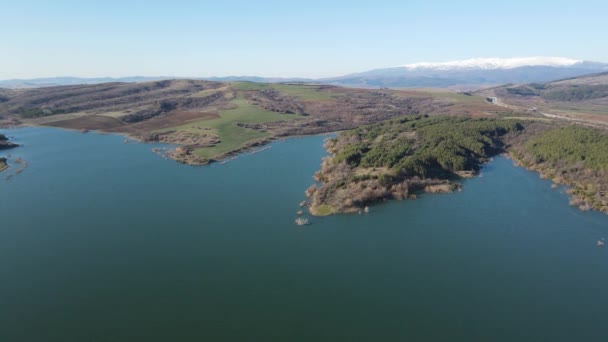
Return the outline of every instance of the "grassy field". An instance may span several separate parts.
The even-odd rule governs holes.
[[[171,130],[197,132],[199,127],[213,128],[221,140],[221,142],[215,146],[206,148],[201,148],[194,151],[198,156],[209,159],[237,149],[242,146],[251,141],[269,136],[269,134],[237,126],[237,123],[262,123],[267,122],[298,119],[300,116],[292,114],[284,114],[268,111],[247,102],[243,97],[240,96],[230,102],[238,107],[222,111],[219,112],[220,118],[208,120],[201,120],[185,125],[171,128]]]
[[[301,100],[316,101],[328,101],[333,99],[340,94],[324,91],[320,91],[320,86],[316,85],[298,84],[266,84],[251,82],[236,82],[232,84],[233,89],[246,91],[253,90],[274,89],[286,95],[296,97]]]
[[[271,88],[271,85],[267,83],[260,83],[245,81],[241,81],[237,82],[233,82],[231,83],[231,87],[236,90],[248,91],[251,90],[258,90],[267,89]]]

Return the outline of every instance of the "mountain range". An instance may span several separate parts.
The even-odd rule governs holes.
[[[479,58],[439,63],[424,62],[360,72],[337,77],[316,79],[306,78],[271,78],[255,76],[201,77],[192,77],[187,79],[222,81],[245,81],[271,83],[290,82],[311,82],[351,87],[372,88],[441,88],[455,87],[475,89],[490,86],[511,83],[521,84],[525,83],[544,82],[608,71],[608,63],[597,62],[558,57],[526,57],[522,58]],[[92,84],[111,82],[134,82],[153,81],[169,79],[185,79],[181,77],[161,76],[156,77],[132,76],[133,77],[113,78],[107,77],[95,78],[61,77],[29,79],[16,79],[0,81],[0,87],[7,88],[27,88],[63,85]]]

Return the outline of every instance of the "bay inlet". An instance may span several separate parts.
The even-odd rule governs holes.
[[[322,135],[274,142],[270,148],[254,154],[243,154],[228,163],[194,167],[163,159],[150,150],[164,145],[125,143],[122,136],[33,127],[0,131],[22,146],[0,155],[25,160],[29,167],[5,181],[13,166],[0,176],[0,341],[129,341],[206,340],[210,341],[279,340],[299,341],[408,340],[441,341],[467,340],[504,341],[523,340],[580,341],[601,339],[605,334],[605,313],[608,306],[608,249],[596,246],[597,241],[608,236],[608,215],[596,212],[584,212],[569,206],[565,188],[551,189],[551,183],[501,157],[484,166],[481,177],[465,180],[462,192],[440,195],[423,195],[414,201],[395,201],[373,206],[368,214],[310,218],[310,225],[300,227],[293,224],[305,191],[325,154]]]

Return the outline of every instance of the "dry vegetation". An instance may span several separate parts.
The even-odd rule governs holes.
[[[602,73],[546,83],[536,83],[520,85],[507,85],[479,91],[474,94],[487,97],[495,97],[513,110],[527,111],[532,114],[543,115],[542,113],[583,121],[598,126],[608,127],[608,73]]]

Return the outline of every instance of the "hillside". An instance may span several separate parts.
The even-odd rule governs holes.
[[[6,126],[24,124],[43,125],[77,129],[125,133],[145,141],[157,141],[182,145],[171,156],[186,163],[203,163],[222,158],[241,149],[261,144],[270,139],[283,136],[310,134],[349,129],[399,116],[428,113],[436,114],[483,116],[497,109],[479,97],[451,93],[389,90],[366,90],[314,84],[287,83],[273,84],[242,82],[220,82],[193,80],[164,80],[144,83],[110,83],[23,89],[0,89],[0,123]]]
[[[511,84],[479,91],[474,94],[490,98],[496,98],[497,103],[515,110],[521,110],[543,114],[550,117],[562,117],[577,120],[583,120],[592,124],[603,125],[608,125],[608,72],[564,79],[546,83],[532,83],[520,85]]]

